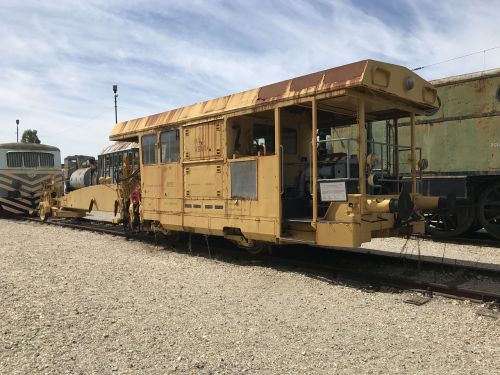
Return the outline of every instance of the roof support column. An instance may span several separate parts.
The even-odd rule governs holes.
[[[357,115],[358,119],[358,141],[359,149],[358,153],[359,169],[359,192],[362,196],[366,194],[366,148],[367,140],[365,124],[365,104],[364,99],[360,98],[358,102],[358,111]],[[347,162],[350,163],[349,159]]]
[[[317,177],[317,173],[318,169],[317,164],[317,101],[315,97],[313,97],[312,102],[312,118],[311,141],[311,149],[312,169],[311,173],[312,183],[312,192],[311,190],[313,207],[312,214],[312,220],[311,224],[314,229],[317,225],[318,213],[318,198]]]
[[[412,194],[416,194],[417,192],[416,169],[416,148],[415,121],[415,113],[412,112],[410,115],[411,137],[411,167],[412,189]]]
[[[275,207],[278,219],[275,229],[275,233],[277,237],[281,236],[282,207],[282,203],[283,185],[282,176],[284,172],[282,164],[284,156],[282,152],[281,141],[281,124],[280,107],[276,107],[274,110],[274,119],[275,141],[275,155],[277,155],[276,162],[277,162],[276,171],[276,207]]]
[[[394,117],[393,121],[394,127],[394,138],[393,145],[394,143],[393,156],[393,172],[396,178],[396,193],[399,194],[400,192],[400,184],[399,163],[399,136],[398,119]]]

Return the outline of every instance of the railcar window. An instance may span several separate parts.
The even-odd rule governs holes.
[[[148,135],[141,137],[142,156],[143,164],[155,164],[156,162],[156,134],[151,134],[153,135]]]
[[[266,150],[266,154],[269,155],[274,154],[274,127],[269,125],[261,124],[253,124],[253,142],[252,142],[254,149],[254,155],[259,151],[263,151],[264,147]]]
[[[133,153],[133,163],[134,169],[137,169],[139,165],[139,154],[138,150],[134,150]]]
[[[161,163],[168,163],[175,162],[179,161],[180,157],[180,150],[179,131],[177,130],[162,132],[160,136],[160,140],[161,148],[160,147],[161,155]]]
[[[23,154],[24,160],[24,167],[29,168],[35,168],[39,166],[39,162],[38,153],[31,152],[27,152]]]
[[[110,171],[111,165],[111,158],[109,154],[105,156],[105,170],[104,168],[105,173],[105,177],[110,177],[111,175],[111,169]]]
[[[22,153],[18,152],[10,152],[8,153],[7,154],[7,166],[10,168],[22,168],[23,166],[23,162]]]
[[[54,159],[54,155],[49,153],[29,152],[7,152],[7,166],[10,168],[33,168],[44,167],[53,168],[55,163]]]
[[[45,153],[40,153],[40,166],[43,167],[54,167],[54,156],[53,154]]]
[[[257,151],[262,151],[263,147],[267,148],[266,149],[266,154],[269,155],[274,154],[274,145],[275,139],[274,130],[274,126],[267,125],[263,124],[254,124],[253,129],[253,147],[257,149]],[[289,128],[284,127],[282,134],[282,140],[281,140],[284,150],[285,154],[297,154],[297,130]]]

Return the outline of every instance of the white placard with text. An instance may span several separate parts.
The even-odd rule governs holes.
[[[347,201],[346,186],[345,182],[341,181],[342,182],[326,182],[320,183],[321,201]]]

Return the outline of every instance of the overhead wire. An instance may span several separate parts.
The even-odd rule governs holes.
[[[490,48],[474,52],[449,59],[441,61],[426,65],[414,68],[412,71],[422,70],[423,69],[437,65],[453,61],[472,56],[478,54],[482,53],[485,54],[490,51],[500,48],[500,45],[497,45],[497,46]],[[485,61],[484,64],[485,66]]]

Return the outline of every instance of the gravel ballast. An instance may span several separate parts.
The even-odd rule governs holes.
[[[207,374],[225,373],[300,374],[309,373],[376,374],[399,373],[441,374],[447,373],[492,374],[500,369],[500,320],[475,314],[481,306],[436,297],[421,307],[405,303],[410,293],[368,292],[351,285],[339,285],[291,271],[282,271],[253,264],[241,265],[184,254],[147,244],[104,235],[44,225],[0,219],[0,374],[55,373],[164,373]]]

